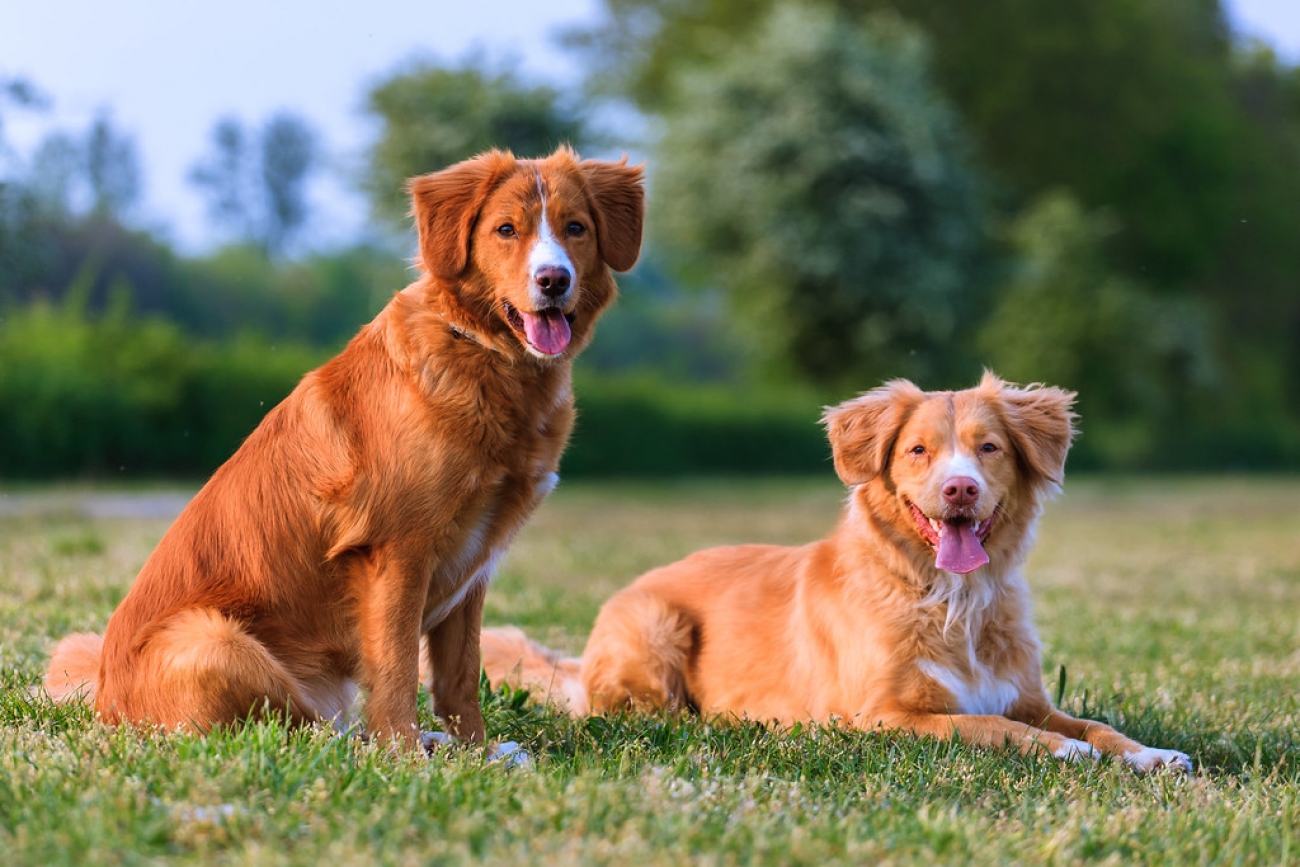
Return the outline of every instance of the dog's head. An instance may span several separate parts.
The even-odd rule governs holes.
[[[492,151],[432,174],[415,178],[408,184],[418,233],[420,267],[444,294],[452,324],[499,348],[512,346],[542,360],[573,356],[588,340],[595,320],[616,294],[610,270],[625,271],[634,265],[640,250],[644,204],[641,166],[580,160],[572,150],[563,147],[545,159],[523,160],[503,151]]]
[[[858,487],[876,510],[887,509],[892,525],[908,528],[907,541],[932,552],[936,569],[966,574],[990,562],[990,553],[1019,554],[1045,497],[1058,488],[1074,431],[1073,393],[1050,386],[1017,387],[987,372],[976,388],[954,392],[924,392],[908,381],[897,380],[828,410],[825,416],[837,471],[844,483]]]

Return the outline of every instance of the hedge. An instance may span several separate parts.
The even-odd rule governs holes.
[[[91,320],[74,307],[37,304],[4,316],[0,330],[0,479],[205,477],[228,457],[271,407],[287,396],[303,375],[328,357],[324,350],[280,344],[248,334],[225,344],[194,340],[169,321],[133,319],[113,313]],[[789,391],[676,385],[645,377],[610,380],[581,375],[577,384],[579,423],[562,467],[565,476],[823,472],[829,468],[828,450],[818,420],[821,405],[810,396]]]

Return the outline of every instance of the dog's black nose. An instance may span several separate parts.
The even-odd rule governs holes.
[[[979,484],[973,478],[962,476],[956,476],[945,481],[942,491],[943,498],[949,504],[960,507],[973,505],[978,499],[980,492]]]
[[[535,271],[534,280],[539,290],[547,297],[557,297],[563,295],[569,290],[571,283],[571,274],[567,268],[560,266],[544,266]]]

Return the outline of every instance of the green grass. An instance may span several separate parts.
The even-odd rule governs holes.
[[[317,730],[288,732],[268,723],[201,738],[102,728],[85,708],[60,709],[30,695],[53,639],[72,629],[100,629],[167,523],[157,519],[82,518],[63,504],[35,517],[0,517],[0,860],[7,864],[109,863],[278,864],[713,864],[1300,863],[1300,479],[1082,479],[1048,509],[1030,567],[1049,689],[1065,665],[1065,708],[1106,720],[1148,743],[1189,752],[1199,764],[1196,777],[1136,776],[1115,762],[1079,765],[906,737],[812,728],[788,733],[664,716],[569,721],[507,692],[484,696],[490,736],[522,741],[535,757],[532,769],[501,768],[466,749],[414,761]],[[828,481],[563,485],[520,537],[489,597],[487,621],[518,623],[550,645],[577,652],[602,600],[641,571],[707,545],[740,541],[802,542],[823,534],[836,519],[842,491]]]

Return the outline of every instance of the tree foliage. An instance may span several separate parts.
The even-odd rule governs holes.
[[[1008,239],[1016,264],[981,328],[980,347],[983,358],[998,372],[1014,380],[1067,383],[1080,394],[1079,405],[1088,433],[1083,447],[1092,460],[1111,466],[1141,466],[1157,459],[1162,440],[1197,401],[1206,399],[1220,383],[1223,372],[1213,361],[1213,334],[1205,305],[1193,299],[1161,297],[1142,284],[1107,268],[1104,252],[1106,241],[1115,230],[1114,220],[1103,213],[1087,213],[1071,195],[1060,191],[1042,196],[1008,227]]]
[[[933,40],[935,81],[966,121],[983,160],[1022,202],[1059,186],[1070,188],[1086,207],[1107,207],[1121,224],[1108,242],[1128,270],[1140,270],[1162,287],[1191,279],[1209,267],[1229,220],[1232,185],[1241,167],[1234,149],[1235,114],[1229,86],[1229,39],[1219,0],[1091,0],[1085,3],[1032,0],[811,0],[811,5],[848,14],[893,10],[922,27]],[[786,0],[607,0],[604,23],[575,40],[588,47],[603,80],[631,97],[646,111],[662,112],[673,98],[675,69],[712,64],[721,46],[754,31],[765,12]]]
[[[505,148],[525,158],[544,154],[565,143],[581,148],[587,140],[583,116],[552,87],[527,85],[512,72],[494,70],[477,58],[455,68],[422,63],[403,70],[372,89],[366,100],[366,109],[380,121],[381,133],[370,151],[364,183],[377,214],[395,226],[405,228],[409,203],[404,189],[407,178],[437,170],[490,148]]]
[[[23,109],[41,108],[46,102],[46,98],[29,80],[22,78],[0,78],[0,173],[6,169],[5,163],[12,155],[5,137],[5,106]],[[6,182],[0,174],[0,185]]]
[[[102,215],[111,215],[121,218],[137,203],[142,190],[143,176],[133,139],[115,129],[108,115],[102,112],[92,123],[84,142],[85,177],[88,185],[92,212]]]
[[[221,118],[213,127],[210,153],[192,167],[189,181],[207,197],[209,216],[237,242],[253,244],[272,257],[284,255],[293,240],[305,227],[308,214],[307,185],[319,162],[319,146],[315,133],[307,122],[292,112],[282,111],[272,116],[255,134],[234,117]]]
[[[854,18],[811,7],[788,5],[777,8],[758,30],[719,53],[708,66],[696,66],[674,81],[655,162],[655,215],[665,251],[679,261],[688,280],[726,288],[734,314],[747,320],[775,358],[792,361],[803,375],[820,382],[867,381],[882,375],[934,376],[959,366],[964,333],[961,325],[979,305],[982,288],[977,269],[982,242],[977,191],[956,118],[928,83],[926,40],[894,16]]]
[[[14,171],[9,178],[1,180],[9,207],[36,208],[54,217],[65,218],[88,215],[120,221],[128,217],[140,198],[143,186],[143,172],[133,137],[115,126],[108,111],[100,110],[84,133],[78,134],[60,130],[47,134],[37,146],[28,166]],[[19,93],[28,94],[30,86],[20,88]]]
[[[983,343],[989,358],[1015,357],[1020,376],[1044,378],[1029,362],[1081,378],[1108,425],[1142,427],[1147,444],[1163,436],[1187,445],[1209,435],[1259,443],[1275,432],[1286,442],[1300,417],[1300,244],[1295,244],[1295,202],[1300,199],[1300,68],[1280,62],[1267,48],[1232,41],[1219,0],[1098,0],[1086,3],[1053,3],[1036,0],[805,0],[804,8],[830,10],[847,17],[891,8],[932,38],[934,80],[970,130],[977,168],[995,194],[998,218],[1013,224],[1002,264],[1008,276],[997,306],[978,310],[965,327],[1003,335]],[[789,6],[789,0],[605,0],[605,20],[572,40],[587,49],[601,89],[626,97],[652,116],[674,122],[691,115],[693,94],[677,85],[683,75],[704,76],[730,61],[729,44],[750,44],[770,9]],[[1087,254],[1089,278],[1058,266],[1056,281],[1027,282],[1025,261],[1046,262],[1044,251],[1024,241],[1025,227],[1055,225]],[[1187,388],[1189,369],[1220,371],[1212,386],[1197,386],[1200,402],[1170,401]],[[1244,421],[1229,437],[1223,419],[1256,419],[1254,435]],[[1294,446],[1258,446],[1262,454],[1294,453]],[[1152,366],[1125,372],[1117,357]],[[1037,315],[1016,307],[1010,298],[1021,298]],[[1133,388],[1155,395],[1150,401],[1134,397]],[[1074,202],[1075,218],[1066,218],[1065,200]],[[1052,362],[1072,357],[1069,371]]]
[[[206,197],[208,214],[213,223],[235,237],[246,237],[253,233],[250,210],[250,175],[248,167],[251,158],[243,124],[236,117],[224,117],[215,122],[210,135],[210,153],[192,167],[188,180]]]
[[[1140,272],[1157,286],[1174,288],[1204,271],[1226,226],[1229,190],[1235,169],[1232,138],[1235,119],[1227,85],[1228,34],[1218,0],[1099,0],[1083,3],[1045,3],[1026,0],[989,0],[978,5],[941,0],[889,0],[899,11],[925,28],[936,41],[936,76],[968,121],[989,166],[1026,198],[1062,186],[1070,189],[1085,207],[1109,209],[1120,223],[1108,242],[1126,271]]]

